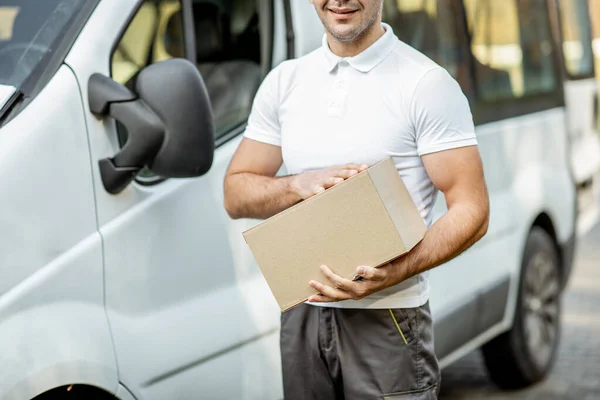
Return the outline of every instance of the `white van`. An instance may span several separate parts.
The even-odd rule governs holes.
[[[240,233],[258,221],[229,219],[223,207],[222,181],[229,162],[241,138],[254,95],[266,72],[285,59],[308,53],[320,45],[323,29],[308,0],[0,0],[0,399],[282,399],[279,351],[279,310]],[[517,0],[386,0],[384,17],[401,39],[421,50],[450,71],[471,101],[491,199],[491,219],[487,236],[463,256],[431,272],[431,306],[435,323],[436,351],[444,367],[481,345],[491,377],[503,387],[525,386],[543,378],[552,365],[560,333],[560,296],[572,266],[578,215],[593,215],[597,203],[598,135],[595,126],[596,87],[586,0]],[[577,190],[594,200],[579,206]],[[435,207],[438,218],[444,210],[443,195]],[[565,31],[573,17],[581,29]]]

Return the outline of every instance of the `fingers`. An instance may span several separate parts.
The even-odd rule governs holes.
[[[381,269],[368,266],[361,266],[357,268],[357,274],[364,279],[372,281],[382,281],[387,278],[387,274]]]
[[[355,282],[337,275],[330,269],[326,266],[321,266],[321,270],[327,278],[332,284],[331,286],[325,285],[315,281],[310,281],[308,284],[318,291],[319,295],[310,296],[313,300],[308,301],[323,302],[338,301],[351,299],[356,300],[363,298],[367,293],[368,287],[363,283]]]
[[[312,190],[313,194],[317,194],[343,181],[344,181],[344,179],[340,177],[329,177],[319,184],[315,185]]]
[[[335,176],[338,177],[345,179],[347,179],[359,173],[357,169],[339,169],[334,172]]]
[[[312,196],[320,193],[331,187],[336,185],[353,176],[363,171],[369,167],[365,164],[354,164],[350,163],[339,167],[334,167],[326,171],[326,175],[319,180],[315,183],[312,189]]]
[[[321,294],[335,301],[346,300],[352,298],[350,294],[341,290],[322,284],[316,281],[310,281],[309,284]],[[314,295],[310,297],[315,297]]]
[[[337,184],[342,182],[351,175],[341,173],[334,176],[326,177],[319,183],[314,186],[313,191],[314,194],[317,194]]]
[[[326,179],[325,180],[321,186],[325,188],[328,188],[337,184],[345,180],[344,179],[343,177],[331,177]]]
[[[390,270],[385,268],[376,268],[368,266],[361,266],[357,268],[357,275],[362,278],[360,281],[353,281],[342,277],[334,273],[331,269],[324,265],[319,268],[331,283],[331,286],[312,280],[308,284],[320,293],[308,297],[308,301],[313,302],[329,302],[347,300],[358,300],[387,286],[390,280]]]
[[[324,265],[319,268],[333,285],[334,288],[345,291],[354,290],[356,283],[348,279],[346,279],[334,273],[331,269]]]
[[[359,173],[363,171],[369,167],[365,164],[356,164],[350,163],[333,169],[333,173],[338,177],[342,177],[342,178],[346,179]]]
[[[309,302],[317,303],[324,302],[334,302],[339,300],[325,296],[321,294],[317,294],[317,295],[310,296],[308,299]]]
[[[365,164],[359,164],[353,163],[349,163],[342,166],[343,169],[351,169],[356,170],[360,172],[367,169],[369,165]]]

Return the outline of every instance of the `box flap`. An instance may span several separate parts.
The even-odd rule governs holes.
[[[413,248],[423,237],[426,230],[426,226],[423,220],[399,174],[391,158],[389,158],[375,165],[367,170],[385,206],[390,217],[402,240],[407,251]]]

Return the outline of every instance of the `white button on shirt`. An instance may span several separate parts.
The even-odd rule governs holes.
[[[283,62],[269,73],[258,90],[244,136],[250,139],[281,147],[284,162],[289,173],[294,174],[347,163],[372,164],[391,156],[427,226],[432,224],[431,212],[435,202],[437,191],[426,172],[421,159],[424,154],[477,144],[472,118],[467,101],[456,81],[441,67],[421,53],[402,42],[395,36],[390,26],[384,23],[385,34],[364,51],[353,57],[341,58],[330,51],[325,35],[322,47],[305,56]],[[417,307],[427,302],[429,290],[427,273],[423,273],[359,301],[346,301],[321,304],[330,307],[367,308],[398,308]]]

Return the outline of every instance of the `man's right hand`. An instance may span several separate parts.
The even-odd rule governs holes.
[[[367,169],[368,165],[350,164],[344,164],[346,165],[332,167],[320,170],[305,172],[291,177],[290,184],[292,190],[305,200]]]

